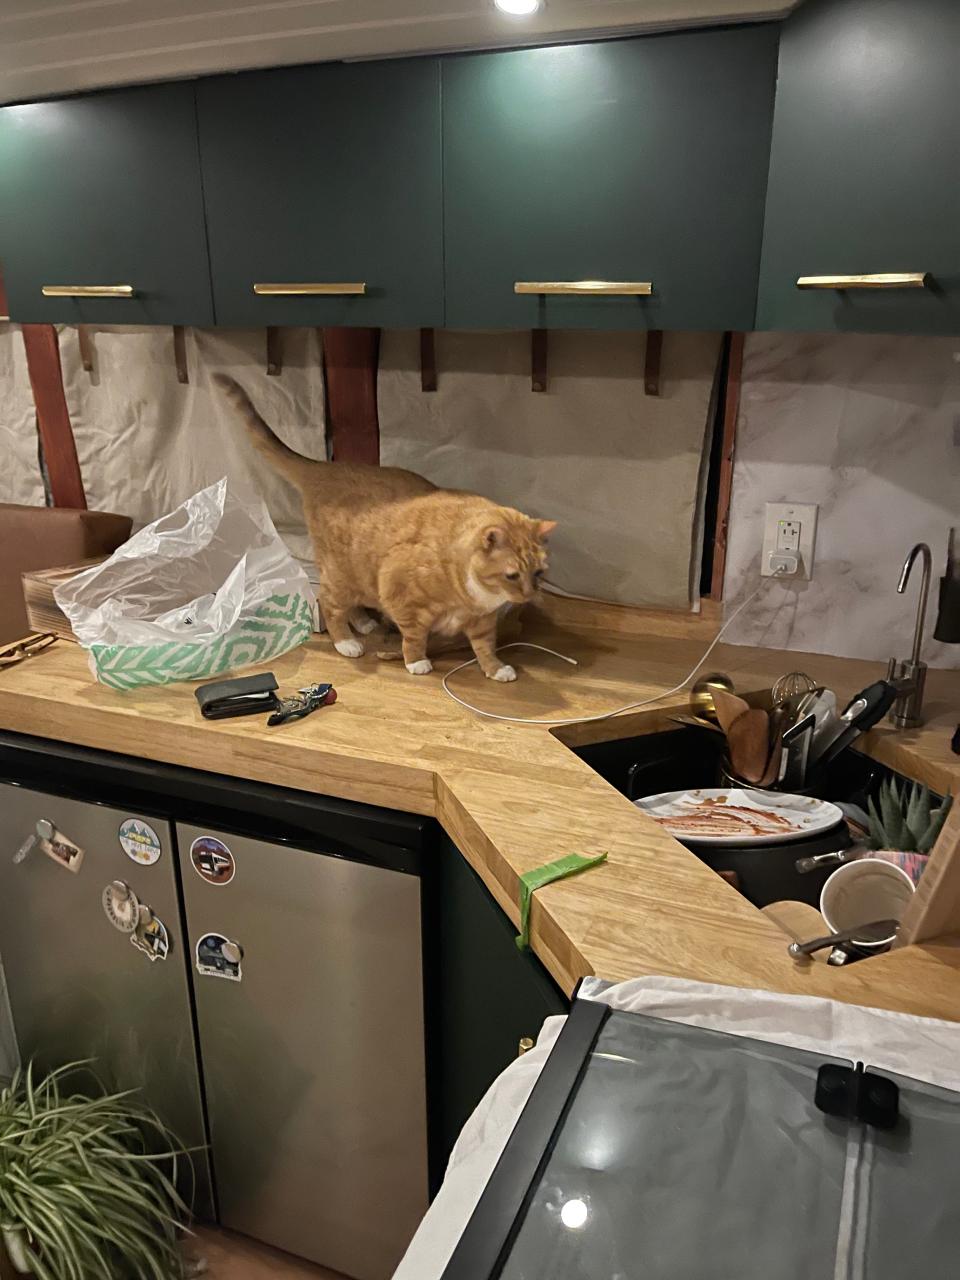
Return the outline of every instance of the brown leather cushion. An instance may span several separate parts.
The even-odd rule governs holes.
[[[29,630],[23,599],[21,574],[28,570],[56,567],[108,555],[129,538],[133,520],[123,515],[63,508],[50,508],[0,504],[0,644],[23,637]]]

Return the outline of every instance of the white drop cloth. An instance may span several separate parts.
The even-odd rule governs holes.
[[[171,327],[90,327],[95,365],[93,378],[82,369],[76,328],[63,327],[59,335],[65,389],[89,507],[131,515],[136,529],[175,509],[189,497],[227,475],[233,491],[260,494],[284,542],[309,571],[313,563],[298,492],[269,468],[251,448],[234,412],[212,386],[209,375],[217,370],[231,374],[246,388],[265,419],[284,441],[305,457],[325,458],[325,408],[319,331],[302,328],[282,330],[283,370],[279,378],[266,375],[265,330],[185,330],[189,384],[177,382]]]
[[[0,503],[44,506],[45,498],[38,456],[38,443],[35,408],[28,373],[20,326],[0,323],[0,461]]]

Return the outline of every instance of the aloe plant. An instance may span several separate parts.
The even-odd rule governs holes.
[[[133,1091],[109,1094],[95,1078],[91,1092],[73,1092],[80,1073],[91,1075],[89,1063],[74,1063],[49,1073],[38,1082],[30,1065],[0,1092],[0,1230],[12,1263],[42,1280],[179,1280],[185,1273],[178,1239],[189,1218],[189,1210],[176,1188],[177,1171],[188,1154],[153,1111],[134,1100]]]
[[[929,790],[925,785],[904,783],[902,791],[894,777],[881,784],[878,794],[879,805],[871,796],[868,806],[870,845],[873,849],[888,849],[909,852],[930,853],[949,812],[953,798],[947,797],[938,808],[933,807]]]

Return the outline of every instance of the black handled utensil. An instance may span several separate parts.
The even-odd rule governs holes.
[[[820,950],[846,943],[851,943],[870,946],[879,944],[896,933],[899,921],[890,919],[865,923],[853,928],[835,932],[803,943],[793,942],[788,947],[788,952],[794,959],[808,956]]]
[[[898,696],[896,686],[882,679],[869,686],[851,700],[840,717],[837,728],[837,736],[824,745],[815,763],[826,765],[850,745],[855,739],[878,723],[887,714]]]

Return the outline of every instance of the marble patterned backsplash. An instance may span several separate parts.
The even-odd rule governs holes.
[[[960,526],[960,338],[760,333],[747,336],[724,588],[728,613],[757,586],[765,502],[789,501],[820,504],[813,580],[794,583],[772,582],[727,633],[731,642],[882,660],[909,655],[917,607],[920,564],[916,565],[905,595],[896,592],[901,564],[914,542],[928,541],[934,555],[934,576],[925,634],[929,638],[934,625],[938,580],[944,569],[949,526]],[[927,638],[922,656],[932,666],[960,669],[960,645],[939,644]]]

